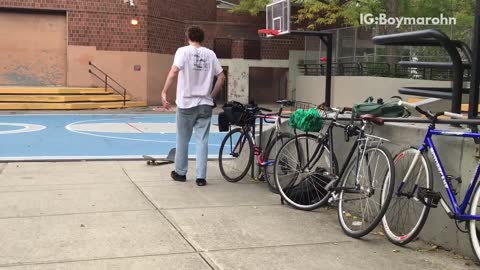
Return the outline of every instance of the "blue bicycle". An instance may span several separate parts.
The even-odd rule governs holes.
[[[385,234],[389,241],[397,245],[404,245],[415,239],[424,225],[428,216],[430,208],[435,208],[440,203],[449,217],[455,220],[459,229],[464,231],[458,226],[458,222],[466,222],[473,250],[478,260],[480,257],[480,247],[479,240],[480,232],[476,221],[480,219],[480,208],[478,209],[480,197],[480,186],[476,186],[480,171],[480,163],[477,167],[475,173],[462,202],[458,204],[456,196],[457,192],[452,186],[452,181],[462,181],[447,175],[439,157],[432,139],[433,136],[451,136],[467,138],[480,138],[480,133],[437,130],[435,126],[438,121],[438,117],[444,115],[454,119],[463,119],[462,115],[447,112],[433,113],[422,109],[412,104],[401,102],[399,104],[407,108],[414,109],[428,118],[431,122],[421,148],[409,148],[399,153],[394,159],[396,183],[394,193],[387,212],[382,221]],[[449,197],[450,205],[447,204],[440,193],[433,190],[432,169],[427,154],[430,150]]]

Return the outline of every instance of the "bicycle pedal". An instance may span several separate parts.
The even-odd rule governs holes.
[[[436,208],[437,208],[439,202],[442,197],[440,192],[436,192],[431,189],[427,188],[419,187],[417,192],[418,198],[423,204],[429,207]]]

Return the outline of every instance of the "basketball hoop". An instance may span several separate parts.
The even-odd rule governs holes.
[[[262,39],[268,38],[275,37],[279,36],[280,32],[280,31],[273,29],[259,29],[258,32],[259,37]]]

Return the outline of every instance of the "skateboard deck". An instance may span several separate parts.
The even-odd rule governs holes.
[[[143,155],[143,157],[146,161],[147,159],[147,165],[156,166],[169,164],[174,163],[175,159],[176,148],[172,148],[169,152],[166,158],[155,158],[147,155]]]

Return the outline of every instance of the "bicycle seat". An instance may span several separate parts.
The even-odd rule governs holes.
[[[276,103],[284,106],[292,106],[296,103],[290,100],[284,99],[282,100],[277,100]]]
[[[371,114],[366,114],[359,117],[363,120],[364,120],[368,121],[380,126],[384,125],[384,119],[378,118],[375,116]]]

